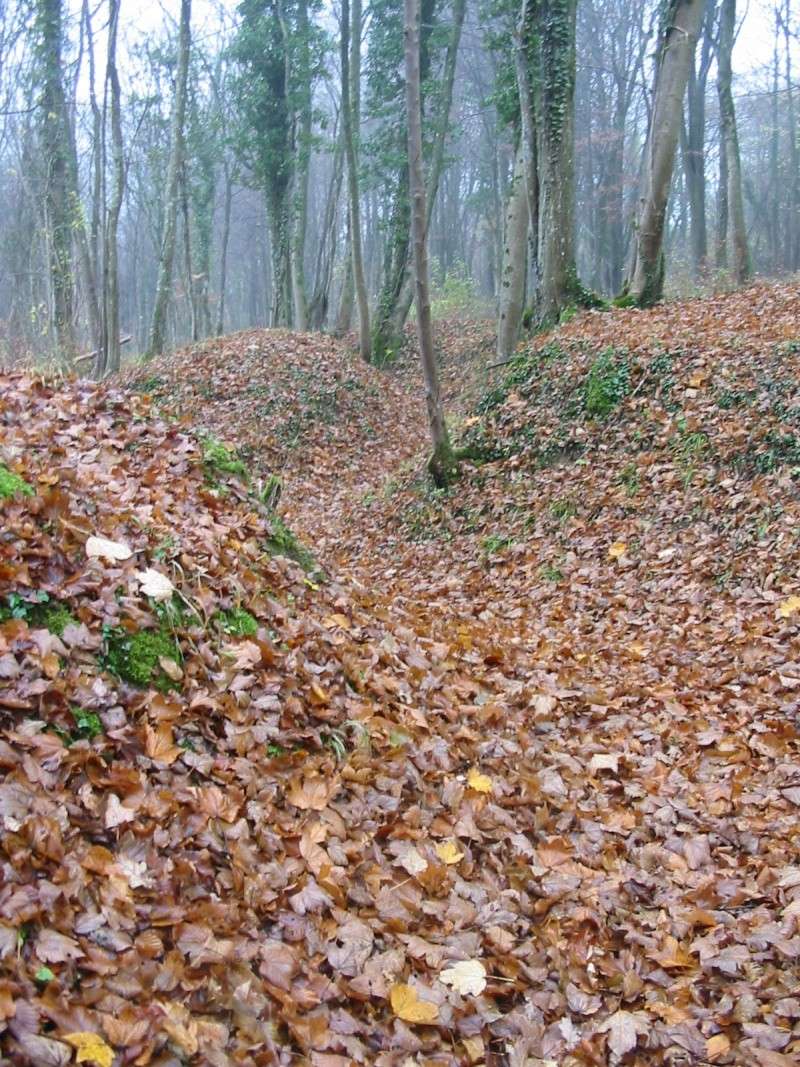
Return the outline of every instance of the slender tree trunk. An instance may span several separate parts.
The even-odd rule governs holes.
[[[63,17],[62,0],[38,0],[36,11],[36,31],[39,39],[43,88],[41,100],[41,136],[42,154],[46,173],[44,201],[49,243],[49,261],[52,296],[52,326],[59,357],[65,360],[71,358],[75,348],[74,323],[74,286],[72,249],[73,221],[77,204],[71,204],[69,172],[70,168],[70,140],[63,77]]]
[[[778,104],[779,68],[778,37],[780,23],[779,12],[775,11],[775,17],[771,111],[770,152],[770,241],[772,257],[772,269],[774,274],[778,274],[781,268],[779,207],[780,197],[779,168],[779,108]]]
[[[308,327],[308,301],[305,274],[305,252],[307,225],[312,127],[312,76],[310,66],[308,0],[297,0],[297,30],[299,58],[299,108],[294,120],[295,134],[293,177],[293,217],[291,251],[291,273],[295,326],[298,331],[305,331]]]
[[[701,278],[707,269],[708,245],[706,206],[705,143],[706,89],[712,54],[712,27],[717,0],[705,0],[705,15],[702,36],[702,46],[697,61],[690,64],[687,92],[687,122],[682,140],[683,157],[690,212],[690,237],[693,271],[696,279]]]
[[[501,360],[511,357],[517,343],[525,304],[526,263],[529,223],[529,199],[526,187],[525,174],[526,167],[524,150],[521,144],[517,151],[513,178],[509,191],[505,217],[503,261],[499,293],[499,309],[497,343],[497,356]]]
[[[666,16],[657,59],[652,111],[645,151],[642,187],[635,225],[631,263],[628,274],[627,293],[638,305],[645,306],[658,301],[663,294],[664,268],[663,244],[666,213],[681,123],[683,99],[689,75],[690,65],[700,30],[705,0],[671,0]]]
[[[436,484],[442,486],[447,484],[456,472],[456,462],[449,440],[440,393],[434,347],[430,304],[427,250],[427,218],[425,180],[422,155],[422,127],[420,73],[419,0],[405,0],[405,61],[409,172],[409,189],[411,200],[411,219],[416,289],[417,331],[424,378],[429,422],[434,451],[429,462],[429,470]]]
[[[341,11],[340,57],[341,61],[342,98],[341,108],[348,180],[351,259],[356,298],[359,316],[359,345],[361,357],[368,362],[371,357],[370,319],[368,297],[363,265],[358,170],[355,142],[356,132],[353,127],[353,119],[357,108],[353,107],[352,92],[354,80],[360,76],[361,0],[353,0],[351,29],[349,0],[342,0]]]
[[[785,68],[785,77],[787,104],[786,109],[787,134],[791,180],[789,184],[788,213],[786,232],[786,254],[785,258],[788,269],[795,272],[800,266],[800,160],[798,152],[797,129],[794,94],[795,90],[792,79],[792,36],[790,28],[791,0],[784,0],[784,11],[781,17],[784,36]]]
[[[225,175],[225,191],[220,259],[219,297],[217,310],[216,335],[220,336],[224,332],[229,242],[230,238],[232,205],[233,183],[229,167],[226,161],[224,165]]]
[[[184,151],[184,131],[187,95],[189,59],[191,43],[191,0],[181,0],[181,6],[177,74],[172,119],[170,152],[166,182],[164,227],[162,235],[155,300],[147,352],[149,358],[162,353],[166,340],[167,314],[172,286],[173,266],[176,238],[180,175]]]
[[[743,284],[750,275],[750,261],[744,213],[740,156],[735,106],[732,91],[732,53],[734,40],[736,16],[736,0],[722,0],[717,61],[718,67],[718,89],[721,131],[721,177],[723,157],[725,162],[726,178],[725,203],[727,214],[725,230],[731,244],[731,266],[736,284]]]
[[[444,167],[447,138],[450,128],[450,118],[458,54],[465,16],[466,0],[453,0],[450,36],[441,85],[442,91],[442,105],[436,130],[431,163],[426,182],[426,193],[427,213],[426,225],[429,231],[431,217],[437,198]],[[410,263],[392,324],[392,332],[400,336],[406,323],[413,299],[414,284]]]
[[[332,173],[325,202],[325,210],[320,232],[315,273],[314,292],[309,307],[309,320],[311,328],[315,330],[322,330],[327,322],[333,270],[336,253],[337,223],[340,217],[340,204],[344,165],[344,136],[341,128],[335,139]]]
[[[95,369],[96,377],[118,372],[121,359],[118,248],[118,228],[124,192],[125,177],[121,115],[121,93],[116,60],[120,0],[109,0],[108,50],[106,72],[106,89],[110,102],[113,184],[105,221],[103,244],[103,338],[98,353]]]

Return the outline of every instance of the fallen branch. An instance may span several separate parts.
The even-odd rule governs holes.
[[[76,365],[96,358],[99,353],[99,350],[95,350],[76,357],[72,362]],[[132,340],[132,335],[126,335],[128,336],[121,337],[119,342],[120,346],[127,344]]]

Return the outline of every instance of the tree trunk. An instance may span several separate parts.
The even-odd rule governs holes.
[[[301,332],[308,329],[308,302],[305,274],[305,253],[308,207],[309,179],[312,133],[312,77],[310,62],[308,0],[299,0],[297,7],[297,32],[299,59],[298,83],[299,109],[295,117],[293,183],[293,218],[291,248],[291,275],[294,311],[294,327]],[[287,40],[287,63],[289,53]]]
[[[228,249],[230,237],[233,183],[229,168],[226,162],[225,167],[225,192],[222,237],[220,256],[220,269],[219,296],[217,312],[216,335],[221,336],[224,331],[227,276]]]
[[[383,281],[375,309],[372,344],[373,360],[378,363],[384,363],[392,358],[403,343],[403,329],[405,318],[401,319],[403,296],[411,255],[409,187],[408,168],[404,166],[399,171],[387,230],[384,260]],[[420,0],[420,55],[421,85],[428,76],[430,63],[429,45],[434,23],[436,0]]]
[[[536,0],[532,7],[533,18],[524,28],[524,48],[535,60],[536,68],[531,81],[535,88],[538,183],[538,234],[536,262],[539,274],[536,312],[539,323],[545,325],[556,322],[562,310],[569,305],[592,301],[578,282],[575,254],[575,217],[574,117],[576,0]]]
[[[355,144],[357,132],[354,128],[354,117],[361,112],[357,102],[361,92],[353,92],[356,79],[360,83],[361,0],[353,0],[351,29],[349,0],[342,0],[340,47],[342,92],[341,108],[345,151],[347,163],[350,247],[353,279],[359,316],[359,345],[361,357],[368,362],[371,356],[370,314],[363,262],[357,154]]]
[[[706,89],[712,54],[712,26],[716,0],[705,0],[705,14],[699,62],[690,64],[687,94],[687,120],[682,147],[690,213],[690,238],[693,272],[696,279],[701,278],[707,269],[708,249],[706,206],[705,137]]]
[[[431,216],[436,202],[444,168],[447,137],[450,127],[450,117],[458,53],[465,15],[466,0],[453,0],[451,29],[441,86],[443,99],[435,137],[431,164],[426,183],[426,196],[427,212],[426,227],[430,229]],[[413,299],[414,281],[409,267],[391,329],[396,335],[400,335],[406,323]]]
[[[500,360],[509,358],[515,349],[519,335],[525,300],[526,263],[529,223],[529,202],[525,178],[525,153],[521,144],[517,151],[513,179],[509,191],[505,217],[503,261],[499,293],[499,311],[497,341],[497,355]]]
[[[120,0],[109,0],[109,20],[106,74],[107,88],[110,99],[113,176],[112,191],[106,214],[103,239],[103,328],[102,343],[99,349],[95,369],[96,377],[118,372],[120,365],[120,320],[118,252],[118,226],[124,192],[125,175],[121,118],[121,95],[116,58]]]
[[[736,16],[736,0],[722,0],[717,61],[718,67],[718,90],[721,131],[720,173],[723,177],[722,162],[724,158],[726,186],[724,201],[726,209],[725,236],[730,238],[731,250],[730,264],[737,284],[743,284],[750,275],[750,262],[744,214],[739,143],[734,101],[732,91],[732,53],[734,40]]]
[[[656,67],[652,111],[645,148],[645,157],[639,206],[636,219],[631,261],[626,288],[628,296],[641,307],[659,301],[663,295],[664,265],[663,245],[666,211],[671,184],[682,116],[682,105],[692,59],[699,34],[705,0],[671,0],[662,32]]]
[[[164,226],[161,242],[155,300],[147,352],[149,359],[161,353],[165,347],[168,308],[172,285],[173,266],[176,238],[180,173],[184,152],[184,133],[187,93],[189,58],[191,42],[191,0],[181,0],[181,7],[177,72],[170,138],[170,152],[166,181]]]
[[[418,340],[422,364],[433,453],[429,462],[429,472],[438,486],[445,486],[456,474],[456,461],[450,444],[441,401],[434,347],[430,304],[427,250],[427,218],[425,181],[422,156],[422,134],[419,21],[419,0],[405,0],[405,60],[409,174],[409,189],[411,201],[411,220],[415,278]]]
[[[77,205],[70,205],[70,140],[63,77],[63,19],[62,0],[38,0],[36,12],[36,31],[39,39],[43,88],[41,102],[41,134],[42,154],[46,172],[44,204],[48,231],[50,278],[52,291],[52,326],[59,357],[65,360],[71,357],[75,349],[74,322],[74,289],[72,240],[74,209]]]

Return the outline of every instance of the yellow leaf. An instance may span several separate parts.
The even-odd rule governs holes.
[[[796,612],[800,607],[800,597],[793,595],[781,603],[778,610],[782,618],[787,618]]]
[[[439,1015],[439,1009],[437,1004],[419,999],[415,990],[407,984],[396,984],[391,988],[390,995],[391,1007],[397,1017],[406,1022],[426,1024],[430,1024],[436,1021]]]
[[[468,774],[467,782],[470,789],[482,793],[491,793],[493,788],[492,781],[488,776],[481,773],[475,768],[471,768]]]
[[[452,841],[447,841],[436,846],[436,853],[439,859],[446,864],[450,865],[457,864],[464,857],[464,853],[459,850],[456,844]]]
[[[64,1040],[76,1050],[75,1063],[93,1063],[99,1067],[112,1067],[115,1054],[111,1047],[98,1035],[90,1032],[77,1032],[65,1036]]]
[[[624,555],[627,549],[627,543],[618,540],[609,547],[608,554],[612,559],[619,559]]]

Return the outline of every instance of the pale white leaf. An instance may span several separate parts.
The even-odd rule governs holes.
[[[478,960],[459,961],[451,967],[440,972],[439,978],[444,984],[449,985],[461,995],[480,995],[486,987],[487,982],[485,966]]]
[[[85,546],[86,553],[89,558],[101,558],[111,562],[117,562],[129,559],[134,554],[129,546],[121,542],[117,542],[98,536],[90,536],[87,540]]]
[[[590,772],[596,772],[606,770],[615,774],[618,773],[619,755],[610,753],[598,753],[592,756],[589,766]]]
[[[139,582],[143,594],[157,601],[165,601],[170,600],[175,591],[175,587],[168,577],[156,569],[150,568],[136,573],[136,577]]]
[[[427,869],[428,863],[416,848],[411,846],[399,857],[397,862],[411,875],[414,876],[423,872]]]

